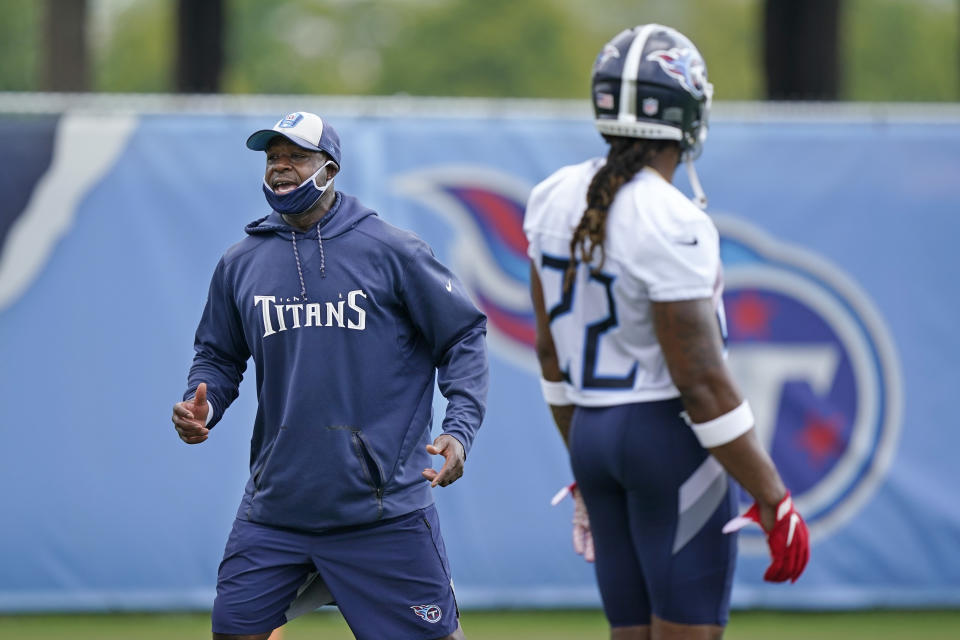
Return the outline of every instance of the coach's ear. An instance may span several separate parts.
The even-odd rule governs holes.
[[[327,155],[327,160],[331,162],[326,167],[327,180],[334,178],[339,172],[340,168],[338,164],[331,158]]]

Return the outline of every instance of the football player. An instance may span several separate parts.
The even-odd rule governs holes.
[[[807,529],[773,463],[756,436],[751,409],[736,388],[724,359],[725,324],[721,299],[722,277],[717,229],[703,210],[707,202],[692,165],[705,139],[712,92],[703,58],[690,40],[672,28],[649,23],[623,31],[603,47],[592,69],[592,98],[596,127],[610,146],[607,156],[560,169],[532,190],[524,221],[531,261],[531,292],[537,320],[537,354],[541,366],[543,393],[568,448],[575,479],[574,547],[594,564],[612,639],[720,638],[727,622],[737,539],[728,533],[752,521],[763,526],[773,560],[764,578],[773,581],[797,580],[809,557]],[[686,162],[695,198],[693,203],[670,183],[680,162]],[[756,500],[744,517],[736,518],[736,494],[728,473]]]

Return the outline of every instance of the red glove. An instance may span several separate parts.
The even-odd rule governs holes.
[[[555,506],[569,494],[574,500],[573,530],[572,534],[573,546],[576,553],[583,556],[586,561],[591,563],[595,561],[594,545],[587,511],[581,495],[577,488],[576,481],[568,486],[561,489],[551,500],[551,504]]]
[[[771,531],[767,533],[767,540],[773,561],[764,574],[764,580],[772,582],[796,581],[802,573],[809,559],[809,534],[806,524],[794,507],[789,490],[777,507],[775,523]],[[760,524],[758,504],[754,502],[747,512],[729,521],[723,528],[723,533],[734,532],[753,522]]]

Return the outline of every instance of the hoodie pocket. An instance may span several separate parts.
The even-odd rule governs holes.
[[[262,466],[252,475],[248,518],[256,522],[304,530],[319,530],[333,527],[372,522],[382,518],[384,511],[383,498],[386,484],[376,452],[359,429],[349,426],[304,427],[293,425],[281,430],[270,451],[264,453]]]
[[[374,494],[377,502],[377,516],[379,520],[383,512],[384,478],[382,468],[374,456],[371,448],[367,443],[366,438],[360,429],[349,427],[330,427],[334,429],[349,430],[353,450],[364,479]]]
[[[287,428],[286,426],[280,426],[279,430],[274,438],[270,443],[267,450],[262,463],[253,473],[253,480],[254,490],[257,491],[260,489],[261,479],[268,469],[279,441],[283,436]]]

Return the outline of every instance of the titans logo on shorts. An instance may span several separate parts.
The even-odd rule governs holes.
[[[438,623],[442,617],[442,610],[436,605],[416,605],[411,607],[416,614],[424,620],[433,624]]]
[[[754,412],[758,434],[772,456],[807,522],[813,539],[822,538],[855,515],[883,479],[896,446],[901,422],[902,390],[898,358],[883,321],[863,291],[835,266],[808,252],[775,241],[740,219],[720,218],[715,220],[721,233],[721,255],[725,268],[725,302],[729,333],[729,364]],[[746,529],[741,534],[741,549],[746,553],[765,553],[760,534]]]

